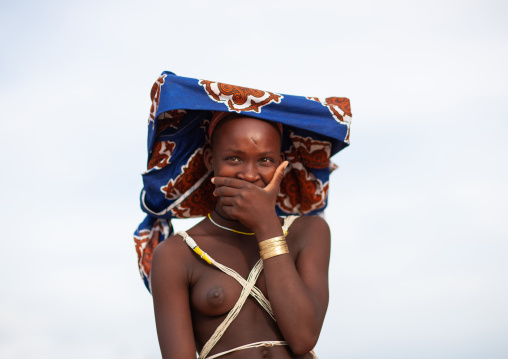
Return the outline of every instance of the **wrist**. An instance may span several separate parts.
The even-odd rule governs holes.
[[[257,241],[260,242],[267,239],[275,237],[284,235],[282,229],[280,220],[274,212],[274,215],[269,217],[261,223],[259,227],[255,229],[253,229],[255,233]]]
[[[261,257],[263,261],[273,257],[290,253],[286,241],[285,236],[279,236],[259,242],[260,253],[260,257]]]

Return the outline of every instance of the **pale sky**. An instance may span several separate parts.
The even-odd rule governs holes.
[[[351,145],[333,158],[341,168],[332,175],[329,206],[326,215],[332,229],[329,309],[316,351],[320,358],[373,359],[499,359],[508,357],[508,224],[508,171],[506,163],[508,124],[508,4],[502,1],[214,1],[131,1],[46,2],[20,1],[0,4],[0,131],[1,169],[0,215],[3,231],[0,282],[0,358],[160,358],[150,297],[138,274],[132,233],[144,216],[138,202],[146,160],[146,132],[151,84],[164,69],[183,76],[224,82],[287,94],[310,96],[341,96],[350,98],[352,108]],[[195,221],[176,222],[177,228],[189,228]]]

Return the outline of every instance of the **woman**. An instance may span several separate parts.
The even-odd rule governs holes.
[[[220,356],[227,358],[311,358],[315,355],[311,351],[317,342],[328,304],[328,267],[330,248],[330,233],[326,223],[320,216],[288,217],[284,220],[278,216],[276,209],[287,207],[290,201],[281,194],[287,193],[287,179],[283,191],[280,187],[286,166],[290,163],[294,171],[300,173],[295,153],[302,157],[319,152],[317,156],[309,157],[303,162],[319,171],[324,163],[328,172],[330,150],[298,151],[286,151],[289,161],[285,161],[281,148],[285,133],[280,124],[249,116],[215,112],[210,122],[202,121],[207,127],[207,144],[201,152],[207,173],[200,177],[205,179],[183,193],[195,192],[209,183],[212,193],[201,192],[200,201],[214,203],[207,218],[186,232],[180,232],[162,241],[155,249],[149,275],[160,347],[164,358],[195,358],[196,349],[200,351],[200,358],[214,358]],[[178,145],[159,132],[159,142],[165,145],[152,148],[150,160],[153,168],[164,168],[173,154],[162,162],[159,155]],[[172,213],[187,213],[190,207],[170,195],[178,185],[170,180],[163,188],[168,198],[176,201],[181,208],[177,210],[174,203],[170,206]],[[145,196],[143,191],[142,204],[144,208],[154,207],[154,200]],[[325,190],[310,186],[313,198],[321,190],[321,202],[326,196],[327,182]],[[150,235],[165,232],[151,222]],[[298,203],[300,209],[309,207],[308,214],[320,206]],[[155,241],[142,239],[142,231],[137,231],[137,243],[147,243]],[[321,181],[307,173],[307,184]],[[150,210],[153,215],[164,216],[167,212]],[[299,137],[310,143],[318,146],[321,142]],[[289,130],[295,143],[301,140]],[[160,120],[160,111],[155,110],[154,117]],[[177,116],[174,112],[170,114],[172,124]],[[193,162],[189,160],[186,168],[194,168]],[[184,132],[181,122],[174,126]]]

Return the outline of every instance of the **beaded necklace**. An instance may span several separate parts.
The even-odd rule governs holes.
[[[236,233],[246,235],[252,235],[256,234],[254,232],[250,233],[238,231],[233,229],[222,226],[215,222],[211,217],[210,213],[208,213],[208,217],[211,222],[216,226],[223,229]]]

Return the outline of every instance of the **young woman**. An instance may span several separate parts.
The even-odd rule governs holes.
[[[301,217],[293,221],[285,236],[282,227],[285,221],[276,215],[275,208],[276,199],[286,163],[281,152],[281,135],[278,127],[266,121],[240,116],[230,116],[221,120],[214,130],[210,147],[205,150],[205,161],[209,170],[213,171],[214,195],[218,197],[217,206],[210,216],[184,234],[177,234],[158,245],[153,256],[151,282],[159,341],[163,358],[195,358],[196,348],[199,352],[234,307],[242,291],[242,285],[235,279],[208,263],[190,249],[183,239],[188,235],[206,253],[205,257],[212,258],[246,278],[259,260],[263,268],[254,284],[269,301],[275,319],[251,296],[247,298],[235,319],[210,351],[209,356],[254,343],[261,345],[227,354],[226,358],[313,358],[310,352],[317,342],[328,304],[328,268],[330,248],[330,234],[326,222],[319,216]],[[260,243],[275,237],[281,238],[280,251],[260,259]]]
[[[165,71],[155,83],[151,92],[152,105],[148,125],[148,169],[143,175],[144,187],[141,194],[141,207],[147,215],[134,234],[140,272],[147,288],[152,292],[159,343],[164,358],[195,358],[197,350],[200,358],[314,358],[313,349],[318,339],[328,305],[328,267],[330,251],[330,233],[326,222],[318,215],[326,207],[330,172],[335,168],[329,158],[348,145],[351,113],[348,98],[331,97],[323,99],[279,94],[216,82],[180,77]],[[173,233],[171,218],[206,217],[187,232]]]

